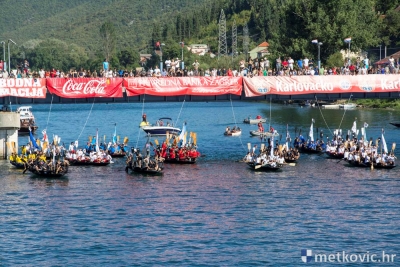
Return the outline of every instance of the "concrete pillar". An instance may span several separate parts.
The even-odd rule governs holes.
[[[18,130],[20,127],[20,114],[16,112],[0,111],[0,159],[6,159],[10,156],[13,151],[7,147],[7,141],[9,144],[13,144],[18,154]]]

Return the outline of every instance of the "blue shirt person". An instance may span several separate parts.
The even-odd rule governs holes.
[[[108,59],[104,59],[103,65],[103,69],[105,72],[109,70],[109,64],[107,60]]]

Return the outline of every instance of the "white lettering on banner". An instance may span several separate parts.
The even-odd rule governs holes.
[[[85,82],[77,83],[72,79],[69,79],[63,86],[62,91],[65,95],[72,94],[96,94],[100,95],[102,94],[106,94],[105,88],[106,80],[102,79],[103,80],[89,80],[86,84]]]
[[[382,79],[381,82],[382,91],[383,90],[392,90],[399,89],[400,87],[400,79],[398,80],[392,81],[394,80],[388,81],[386,79]]]
[[[284,83],[280,81],[276,81],[276,86],[277,92],[291,92],[296,91],[294,92],[313,91],[333,91],[333,84],[331,83],[325,83],[321,82],[313,83],[299,83],[295,82],[291,83]]]
[[[0,87],[43,87],[40,79],[30,78],[20,78],[16,79],[0,79]]]
[[[43,98],[45,97],[43,88],[0,88],[0,96],[12,96],[19,97],[38,98]]]
[[[145,87],[146,88],[153,87],[156,85],[162,87],[195,87],[202,86],[200,87],[215,86],[229,86],[238,85],[238,79],[226,78],[216,78],[194,77],[186,77],[182,79],[178,78],[152,78],[149,77],[145,78],[135,78],[127,79],[127,86],[132,88],[133,87],[141,88]]]

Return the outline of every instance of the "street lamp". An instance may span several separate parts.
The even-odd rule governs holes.
[[[319,40],[315,39],[311,41],[313,42],[312,43],[317,45],[318,47],[318,70],[319,70],[321,66],[320,55],[320,47],[323,43],[322,42],[318,42],[318,41]]]
[[[184,67],[183,54],[184,43],[182,40],[179,44],[181,45],[181,62],[182,60],[181,68],[183,71]]]
[[[349,37],[343,40],[345,41],[343,42],[348,43],[348,65],[350,65],[350,51],[351,37]]]
[[[160,45],[160,71],[162,74],[163,70],[163,64],[162,53],[163,55],[162,50],[162,46],[166,46],[164,45],[166,44],[162,43]]]
[[[8,39],[8,60],[9,68],[8,73],[11,73],[11,69],[10,58],[10,43],[11,41],[14,45],[18,45],[13,41],[14,40]]]
[[[4,44],[3,45],[3,61],[4,63],[6,59],[5,58],[5,41],[1,41],[0,43]]]

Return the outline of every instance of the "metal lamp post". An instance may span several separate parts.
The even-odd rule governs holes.
[[[6,59],[5,56],[5,41],[1,41],[0,43],[4,44],[3,45],[3,61],[4,63]]]
[[[313,42],[312,43],[317,45],[318,47],[318,68],[319,70],[321,66],[320,55],[320,47],[323,43],[322,42],[318,42],[318,40],[316,39],[311,41]]]
[[[14,45],[18,45],[13,41],[14,40],[8,39],[8,62],[9,66],[8,73],[11,73],[11,69],[10,58],[10,43],[11,41]]]
[[[163,70],[163,63],[162,54],[163,54],[162,50],[162,46],[166,46],[164,45],[166,44],[162,43],[160,45],[160,71],[162,74]]]
[[[182,71],[184,68],[183,53],[184,42],[183,41],[179,43],[181,46],[181,60],[182,62],[181,67]]]
[[[350,65],[350,51],[351,37],[349,37],[343,40],[345,41],[343,42],[348,43],[348,65]]]

